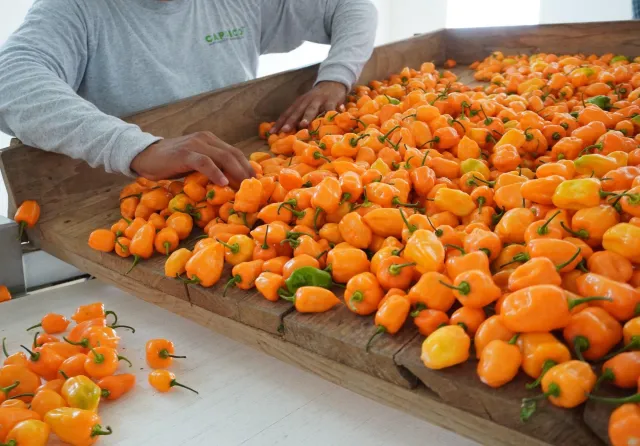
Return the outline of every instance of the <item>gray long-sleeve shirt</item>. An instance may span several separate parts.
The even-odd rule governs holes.
[[[259,54],[290,51],[305,40],[332,45],[328,58],[321,64],[317,81],[338,81],[350,87],[359,75],[372,50],[375,35],[376,9],[368,0],[36,0],[25,21],[0,50],[0,130],[13,135],[29,145],[83,159],[93,166],[103,165],[105,169],[131,175],[130,164],[135,156],[159,138],[117,118],[148,108],[251,79],[256,76]]]

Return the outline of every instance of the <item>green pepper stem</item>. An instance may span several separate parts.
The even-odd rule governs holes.
[[[10,391],[14,389],[20,385],[20,381],[15,381],[14,383],[6,387],[2,388],[0,388],[0,392],[4,393],[5,396],[7,396]]]
[[[590,343],[588,339],[584,336],[578,335],[573,340],[573,345],[575,354],[578,360],[583,361],[581,362],[586,362],[585,358],[584,358],[582,353],[590,348]]]
[[[108,399],[111,394],[111,392],[107,389],[101,389],[101,397],[105,399]]]
[[[392,200],[392,205],[399,206],[401,206],[409,208],[418,208],[420,207],[420,203],[405,203],[400,201],[399,197],[395,196]]]
[[[315,151],[313,154],[313,158],[317,160],[318,159],[322,159],[328,162],[329,162],[333,161],[329,158],[325,156],[319,151]]]
[[[403,268],[416,265],[416,262],[407,262],[409,263],[395,264],[390,265],[388,269],[390,274],[396,276],[394,275],[399,275],[401,271]]]
[[[441,280],[439,280],[440,283],[445,286],[451,289],[456,290],[462,295],[468,295],[471,291],[470,284],[466,281],[461,281],[459,286],[450,285],[445,282]]]
[[[487,185],[492,188],[494,187],[495,183],[495,181],[489,181],[476,177],[478,176],[473,175],[473,178],[478,181]]]
[[[633,350],[640,349],[640,334],[631,336],[630,342],[621,348],[609,354],[602,359],[607,360],[619,354],[629,350]]]
[[[63,336],[63,340],[68,343],[72,345],[78,346],[82,346],[84,348],[89,348],[90,343],[88,338],[82,338],[80,341],[76,342],[69,340],[67,337]]]
[[[349,200],[352,196],[352,194],[347,192],[343,194],[339,203],[339,205],[342,205],[345,201]]]
[[[387,330],[384,326],[380,325],[378,325],[376,330],[374,334],[370,337],[365,347],[365,351],[369,353],[370,346],[372,342],[375,338],[381,334],[386,332]]]
[[[7,359],[9,356],[6,346],[6,337],[3,337],[2,342],[2,349],[3,353]]]
[[[106,311],[105,312],[105,320],[109,315],[113,315],[114,319],[113,323],[111,324],[113,325],[117,324],[118,320],[118,316],[117,315],[114,311],[108,310]]]
[[[31,361],[34,362],[38,361],[40,357],[40,352],[35,353],[23,345],[20,345],[22,348],[28,352],[31,358]]]
[[[167,349],[163,349],[159,351],[159,357],[163,359],[170,358],[182,359],[186,359],[188,357],[186,356],[179,356],[170,354],[168,350]]]
[[[588,395],[589,399],[599,402],[615,404],[617,405],[629,403],[640,403],[640,392],[635,394],[627,397],[621,398],[613,398],[601,397],[590,394]]]
[[[526,384],[525,387],[527,390],[531,390],[537,387],[548,370],[557,365],[557,362],[553,360],[549,359],[545,360],[542,366],[540,374],[536,380],[534,382]]]
[[[279,297],[289,302],[294,303],[295,303],[295,295],[288,294],[287,290],[283,289],[285,288],[280,288],[278,291],[278,293]]]
[[[400,125],[398,125],[394,127],[385,134],[383,136],[379,136],[378,138],[381,143],[384,143],[387,139],[391,133],[392,133],[399,128],[400,128]]]
[[[99,424],[95,424],[97,425],[94,425],[91,431],[90,437],[101,436],[111,435],[112,431],[111,427],[107,426],[104,431],[103,429],[102,431],[102,426]]]
[[[132,333],[136,333],[134,332],[136,331],[134,327],[126,325],[109,325],[109,327],[114,329],[119,328],[124,328],[128,329],[132,331]]]
[[[467,254],[463,248],[457,245],[451,244],[445,244],[444,247],[447,248],[451,248],[459,251],[462,255],[466,255]]]
[[[553,382],[549,385],[548,391],[535,397],[525,398],[522,400],[520,416],[522,422],[528,421],[535,412],[537,408],[535,403],[539,400],[547,398],[551,396],[557,397],[560,396],[560,389],[559,385]]]
[[[23,394],[18,394],[13,396],[10,398],[8,399],[16,399],[24,397],[34,397],[35,395],[35,393],[21,393]]]
[[[571,310],[575,307],[583,303],[589,302],[592,301],[608,301],[612,303],[613,299],[609,297],[599,296],[591,296],[593,297],[588,297],[576,299],[569,299],[568,303],[569,309],[570,310]]]
[[[298,206],[297,205],[297,199],[293,198],[290,199],[285,201],[280,204],[277,209],[277,213],[279,216],[281,208],[287,205],[294,207]]]
[[[410,316],[415,318],[416,317],[418,316],[420,312],[428,308],[423,302],[418,302],[416,305],[415,309],[410,313]]]
[[[607,380],[611,381],[615,380],[615,375],[612,369],[610,368],[606,368],[603,372],[598,378],[594,386],[593,391],[598,390],[601,383]]]
[[[399,211],[403,221],[409,231],[410,235],[411,234],[417,230],[418,228],[416,225],[410,224],[404,214],[403,210],[400,208],[399,207]]]
[[[140,256],[136,254],[134,256],[134,260],[131,267],[130,268],[125,274],[126,275],[128,275],[137,265],[140,260]]]
[[[170,383],[170,387],[179,387],[184,388],[193,392],[197,394],[199,394],[199,392],[187,386],[177,382],[174,378]]]
[[[561,213],[561,212],[562,211],[558,210],[541,226],[537,229],[537,233],[540,235],[544,235],[548,233],[549,232],[548,227],[550,223],[555,217]]]
[[[64,371],[60,370],[58,372],[62,375],[65,380],[68,380],[69,378],[69,377]]]
[[[560,224],[563,229],[570,234],[574,236],[583,240],[587,240],[589,237],[589,233],[586,229],[581,229],[577,231],[575,231],[570,228],[562,221],[561,220]]]
[[[89,345],[88,347],[91,352],[93,353],[94,357],[94,361],[92,361],[96,364],[100,364],[103,363],[105,359],[104,355],[97,352],[95,350],[93,346]]]
[[[231,251],[232,254],[236,254],[239,252],[240,248],[239,243],[235,243],[230,245],[228,243],[224,242],[217,238],[216,237],[216,241]]]
[[[242,277],[239,275],[235,275],[227,282],[223,290],[223,296],[226,296],[226,293],[229,287],[234,286],[238,283],[242,281]]]
[[[428,155],[430,151],[431,150],[426,150],[424,154],[420,165],[423,166],[424,166]]]
[[[579,246],[577,250],[570,259],[556,266],[556,270],[559,271],[571,264],[580,254],[581,253],[581,249]]]
[[[318,207],[315,210],[313,221],[313,227],[316,232],[318,232],[318,230],[317,221],[320,214],[323,210],[322,208]]]
[[[127,358],[123,356],[119,355],[117,357],[118,361],[120,361],[122,360],[128,363],[129,367],[132,367],[132,365],[131,361]]]
[[[515,345],[520,335],[521,334],[517,333],[508,341],[508,344],[513,345]]]
[[[520,253],[513,256],[512,260],[499,266],[499,268],[502,268],[509,265],[516,263],[523,263],[531,259],[528,253],[524,252]]]
[[[41,327],[43,325],[40,323],[37,324],[32,326],[26,329],[26,331],[29,331],[35,328]]]
[[[268,246],[267,240],[269,229],[270,226],[268,225],[266,226],[265,235],[262,246],[260,247],[264,250],[270,249],[269,248],[269,244]]]

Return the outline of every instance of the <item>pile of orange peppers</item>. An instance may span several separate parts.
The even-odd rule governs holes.
[[[6,339],[2,339],[3,364],[0,368],[0,444],[12,446],[46,446],[52,433],[68,445],[83,446],[94,444],[100,437],[113,433],[110,427],[102,425],[98,410],[101,400],[115,401],[136,387],[136,375],[125,373],[117,374],[120,361],[125,361],[131,366],[129,360],[118,353],[120,338],[114,329],[125,328],[136,332],[132,327],[117,324],[117,315],[112,311],[107,311],[101,302],[80,306],[69,320],[63,315],[52,313],[46,314],[40,322],[26,330],[42,329],[34,333],[32,346],[21,345],[23,350],[11,354],[7,351]],[[184,356],[175,356],[173,343],[164,339],[154,339],[146,343],[146,362],[153,370],[149,376],[149,384],[160,392],[166,392],[176,385],[195,391],[177,382],[174,375],[165,369],[170,366],[174,358],[184,358]],[[116,319],[110,324],[106,319],[111,316]]]
[[[156,252],[167,256],[165,274],[209,288],[221,280],[225,263],[233,266],[226,288],[256,289],[268,300],[290,299],[300,313],[326,311],[341,303],[358,316],[375,315],[370,348],[378,335],[394,335],[410,320],[425,337],[420,358],[429,369],[445,369],[476,357],[478,381],[494,388],[509,383],[521,370],[531,378],[531,397],[522,401],[522,420],[531,418],[540,399],[567,409],[596,398],[599,385],[612,385],[636,392],[640,391],[640,60],[611,54],[600,56],[539,54],[507,56],[498,51],[472,65],[479,86],[463,85],[452,71],[439,71],[428,61],[416,69],[406,68],[384,80],[355,87],[343,109],[324,113],[298,133],[269,134],[272,123],[261,123],[258,134],[269,143],[270,151],[253,153],[249,159],[257,176],[242,182],[237,189],[212,184],[197,172],[180,181],[150,181],[140,178],[122,191],[120,203],[122,218],[110,229],[95,230],[88,243],[96,249],[145,260]],[[640,397],[636,393],[620,403],[610,420],[610,437],[613,445],[625,445],[640,437]],[[341,299],[323,286],[301,286],[290,296],[285,281],[301,267],[307,276],[321,270],[330,272],[333,282],[346,286]],[[205,232],[192,249],[180,246],[196,225]]]

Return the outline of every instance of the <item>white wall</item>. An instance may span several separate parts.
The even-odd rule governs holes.
[[[613,21],[628,20],[632,19],[632,0],[540,0],[540,23],[546,24],[553,23],[590,22],[597,21]]]

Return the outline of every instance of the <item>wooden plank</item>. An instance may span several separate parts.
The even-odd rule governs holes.
[[[340,385],[357,393],[473,439],[483,444],[513,446],[543,446],[548,444],[480,417],[475,416],[444,403],[434,394],[423,387],[411,390],[394,385],[388,382],[331,360],[285,341],[282,337],[276,336],[210,312],[158,290],[150,289],[127,277],[123,277],[111,270],[71,252],[56,247],[57,256],[100,279],[140,298],[191,320],[201,325],[285,362],[314,373],[329,381]]]
[[[444,30],[444,38],[447,58],[455,59],[459,63],[468,64],[486,57],[493,51],[501,51],[507,54],[546,52],[560,54],[590,53],[603,54],[611,52],[634,57],[640,53],[640,21],[621,21],[613,22],[563,24],[527,26],[456,29]]]
[[[284,334],[286,340],[330,359],[370,374],[377,377],[408,388],[415,387],[417,382],[415,377],[395,364],[393,357],[399,350],[417,334],[414,327],[405,327],[394,336],[383,335],[378,337],[371,345],[369,352],[365,352],[365,347],[369,339],[376,329],[372,317],[359,317],[355,315],[342,304],[325,313],[313,314],[303,314],[294,312],[284,317]]]
[[[481,383],[476,374],[477,361],[472,359],[460,365],[439,371],[427,369],[420,359],[421,347],[424,337],[418,336],[403,349],[396,357],[396,361],[417,376],[426,387],[434,392],[447,403],[493,421],[508,428],[516,430],[554,445],[591,446],[602,444],[585,423],[582,417],[582,407],[571,410],[560,409],[548,403],[541,403],[535,415],[526,424],[519,419],[521,398],[535,396],[537,392],[525,390],[525,384],[531,381],[521,373],[511,382],[497,389],[491,388]]]

